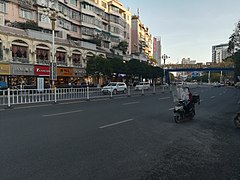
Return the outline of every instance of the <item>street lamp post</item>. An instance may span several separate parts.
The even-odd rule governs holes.
[[[50,0],[52,4],[51,3],[51,7],[44,8],[43,10],[45,13],[49,18],[51,22],[52,32],[52,52],[50,64],[50,75],[51,87],[54,88],[54,80],[57,80],[57,65],[55,55],[56,50],[55,47],[55,34],[56,22],[58,14],[58,11],[56,7],[57,3],[57,0]]]
[[[164,62],[163,68],[164,72],[164,80],[165,78],[165,61],[171,57],[169,55],[168,57],[165,53],[164,55],[163,53],[162,58]]]

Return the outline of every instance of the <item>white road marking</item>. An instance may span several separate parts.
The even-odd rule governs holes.
[[[46,104],[44,105],[40,105],[30,106],[18,107],[14,107],[14,109],[25,109],[32,108],[43,107],[52,106],[52,104]]]
[[[137,101],[136,102],[132,102],[121,104],[124,106],[128,105],[139,104],[141,102]]]
[[[175,110],[174,109],[174,108],[170,108],[169,111]]]
[[[63,115],[76,113],[84,111],[82,110],[75,110],[77,111],[72,111],[59,113],[53,114],[43,115],[43,117],[45,117],[58,116]]]
[[[102,129],[114,126],[128,122],[135,120],[133,119],[129,119],[127,120],[126,120],[114,123],[106,125],[100,127],[98,128]]]
[[[66,102],[60,103],[58,104],[65,105],[72,104],[85,103],[85,101],[76,101],[72,102]]]
[[[164,98],[159,98],[159,100],[171,99],[169,98],[171,97],[162,97]]]
[[[212,96],[211,99],[215,98],[215,96]]]

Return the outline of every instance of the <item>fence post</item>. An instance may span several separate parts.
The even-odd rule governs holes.
[[[8,108],[12,107],[11,106],[10,91],[10,88],[6,89],[8,90]]]
[[[54,87],[54,103],[57,103],[57,89],[58,88]]]
[[[110,98],[114,97],[113,96],[113,91],[112,86],[111,84],[111,89]]]
[[[132,87],[128,86],[128,97],[132,96],[131,95],[131,88]]]
[[[144,96],[144,86],[143,84],[142,90],[142,94],[140,95]]]
[[[153,94],[156,94],[156,86],[154,82],[153,87]]]
[[[170,83],[169,88],[170,94],[172,91],[172,85]]]
[[[163,84],[162,88],[162,92],[163,94],[165,90],[165,86]]]
[[[87,100],[90,100],[89,89],[88,85],[87,88]]]

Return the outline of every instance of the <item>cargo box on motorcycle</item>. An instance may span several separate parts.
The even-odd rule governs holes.
[[[200,103],[200,96],[197,94],[195,94],[192,96],[193,100],[192,98],[193,102],[194,103]]]

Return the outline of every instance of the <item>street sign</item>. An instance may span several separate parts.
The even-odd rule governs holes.
[[[50,79],[53,80],[57,80],[57,66],[56,62],[52,62],[54,63],[50,63]]]

